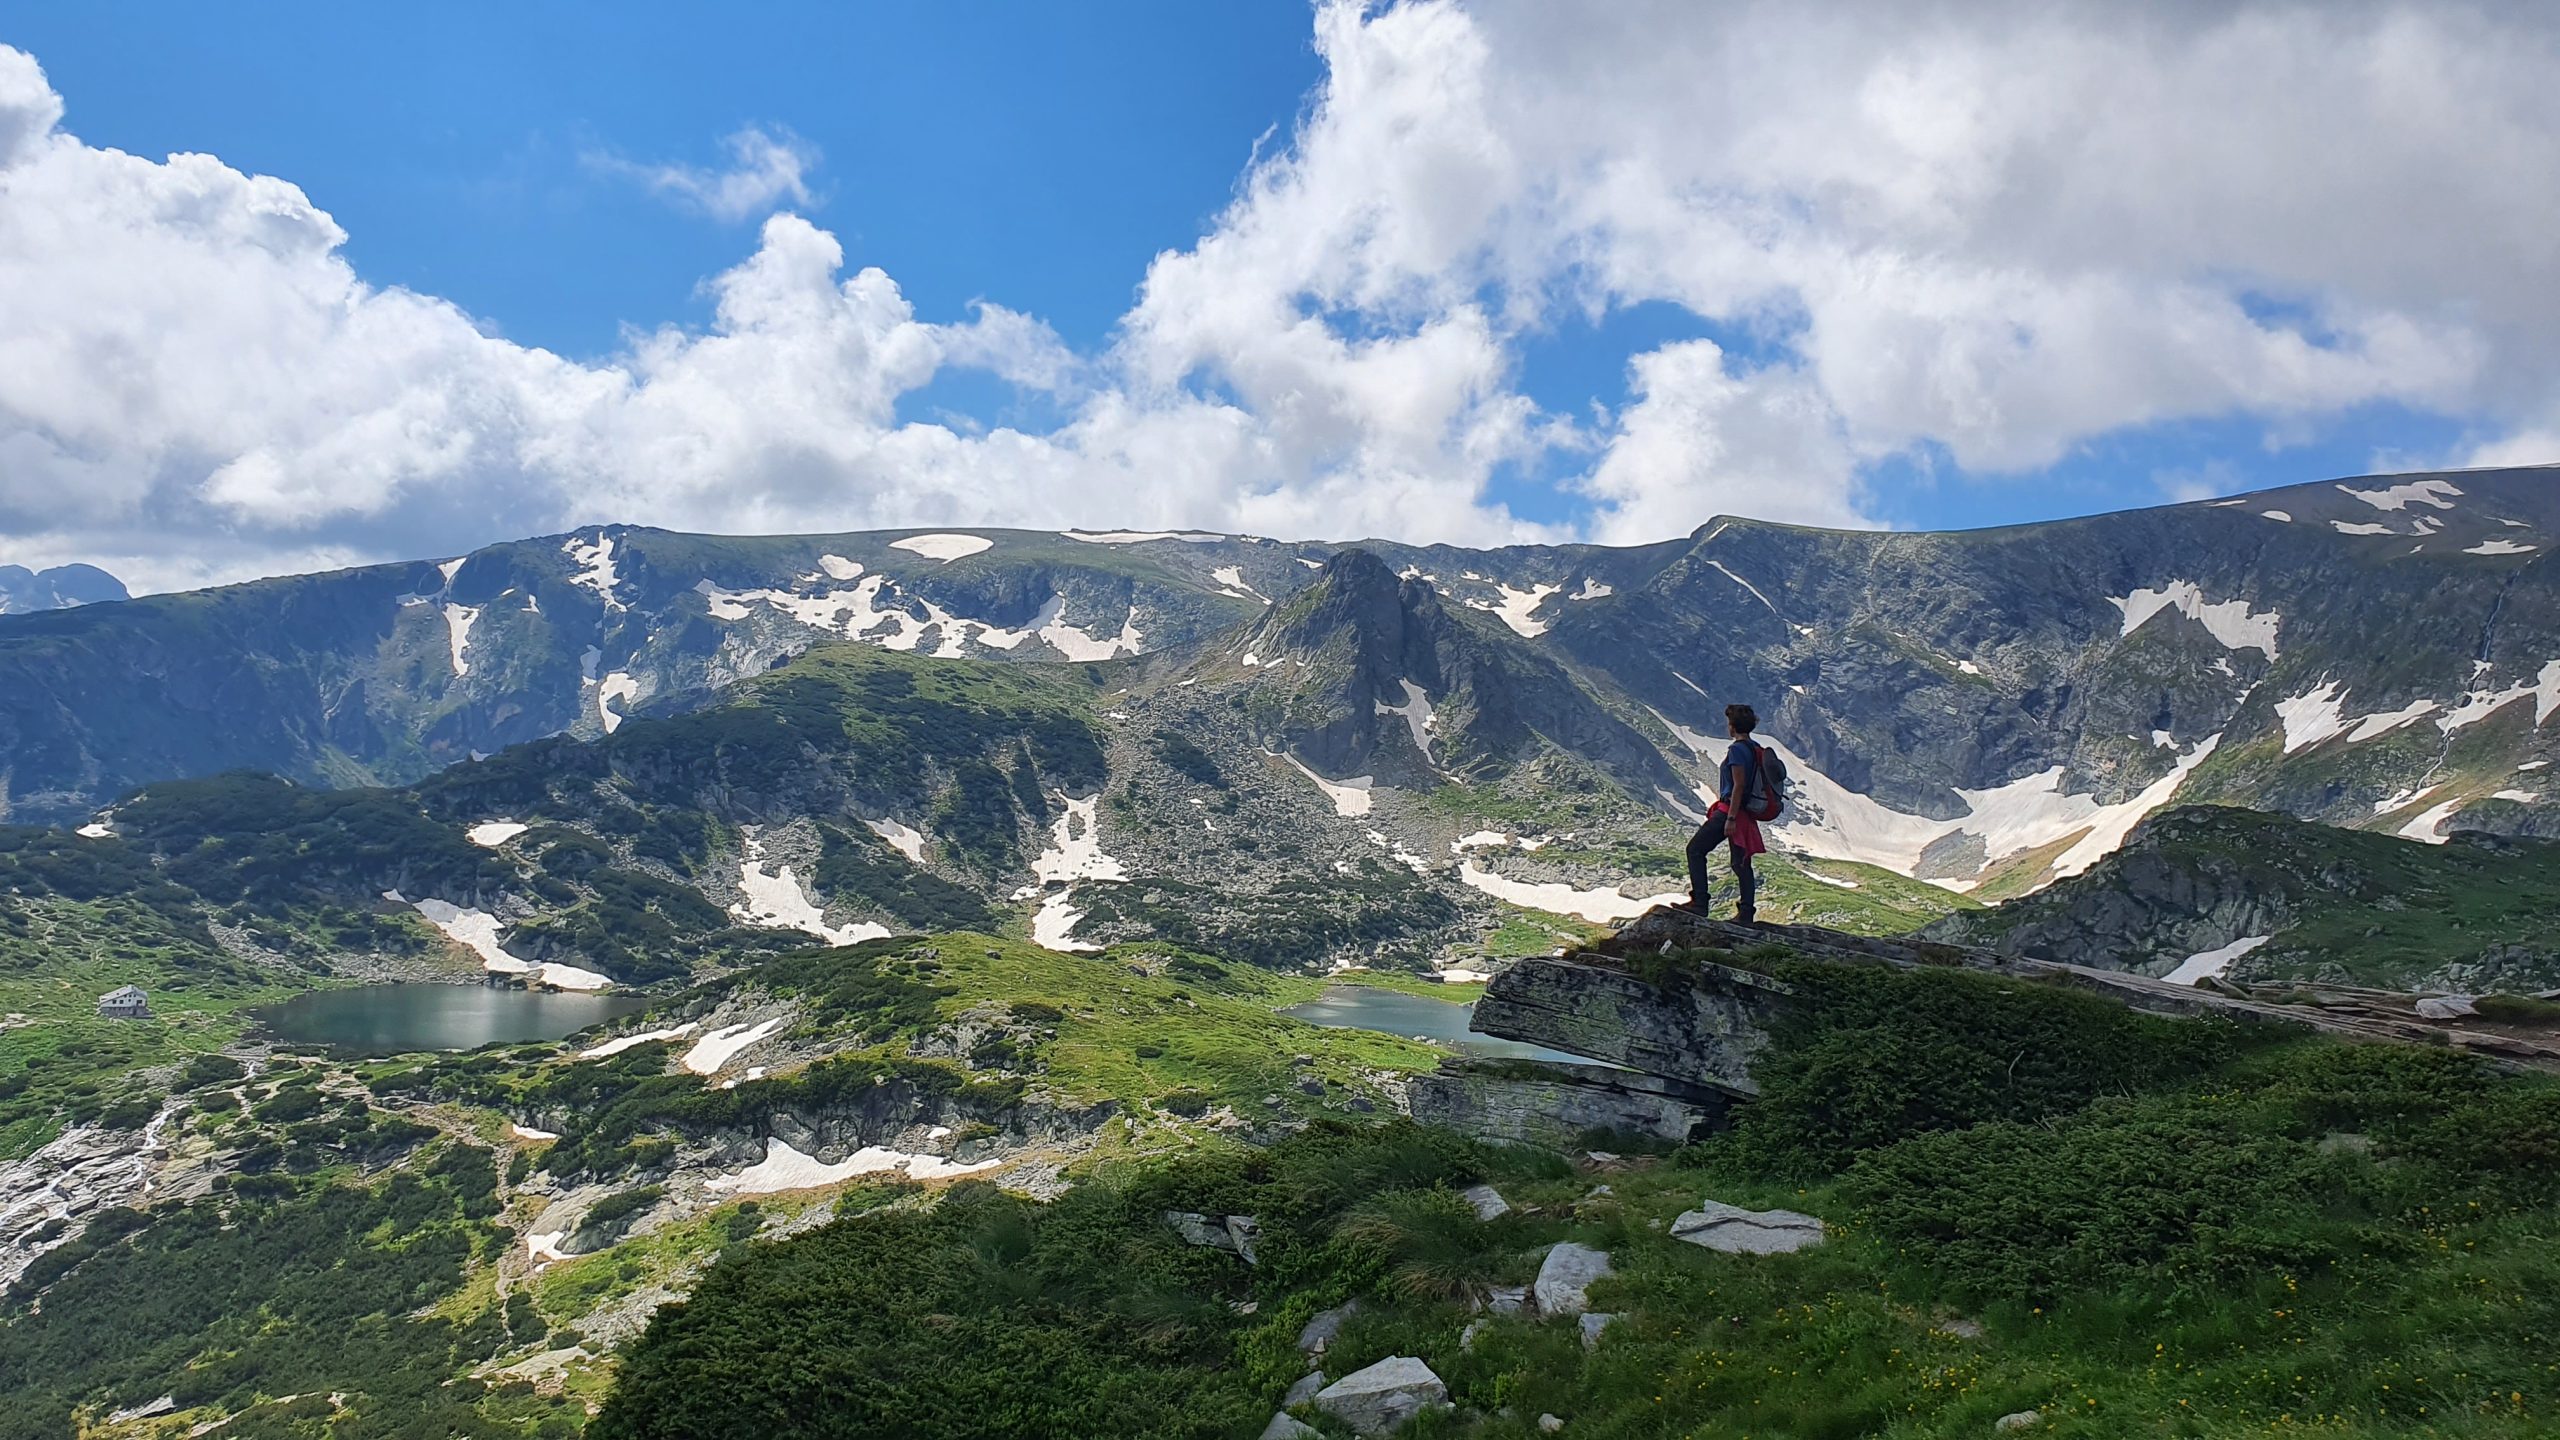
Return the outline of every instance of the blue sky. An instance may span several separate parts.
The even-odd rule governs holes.
[[[454,336],[350,354],[343,336],[261,366],[279,375],[382,372],[372,390],[293,405],[206,396],[129,456],[94,438],[101,422],[0,394],[44,453],[115,474],[122,510],[0,495],[0,551],[173,565],[140,516],[164,512],[231,552],[203,575],[501,538],[493,530],[625,517],[677,524],[1186,523],[1311,532],[1405,526],[1412,538],[1640,538],[1692,528],[1717,511],[1930,529],[2009,523],[2391,468],[2539,456],[2552,412],[2548,354],[2510,355],[2535,312],[2501,318],[2498,297],[2546,277],[2394,237],[2341,256],[2333,218],[2446,179],[2422,145],[2363,174],[2304,179],[2303,146],[2411,125],[2390,112],[2297,116],[2212,87],[2211,66],[2145,35],[1981,17],[1977,35],[1866,25],[1856,40],[1749,32],[1681,6],[1564,15],[1556,6],[1216,3],[609,6],[7,6],[0,39],[43,68],[30,114],[59,97],[59,160],[115,176],[108,149],[152,162],[141,183],[187,190],[169,154],[210,154],[230,179],[277,176],[344,233],[275,275],[236,217],[126,213],[84,191],[102,235],[75,259],[148,228],[131,263],[175,275],[204,260],[207,313],[264,284],[306,299],[337,281],[442,298],[508,347],[435,370]],[[726,337],[716,306],[763,260],[824,286],[877,266],[913,321],[758,313],[757,335],[793,329],[757,374],[849,364],[789,403],[823,408],[856,391],[881,406],[851,429],[799,410],[758,437],[764,390],[717,390],[708,344],[652,410],[646,336]],[[2219,118],[2183,157],[2174,125],[2126,118],[2127,139],[2059,149],[2055,91],[2012,102],[1975,67],[1931,90],[1950,45],[2066,73],[2075,64]],[[793,151],[801,181],[725,214],[682,203],[652,173],[718,179],[743,131]],[[489,432],[619,384],[649,417],[584,423],[638,433],[563,463],[563,437]],[[390,459],[370,488],[326,479],[389,432],[415,439],[440,424],[474,438]],[[93,356],[168,330],[168,317],[102,317],[65,352]],[[2054,180],[2155,175],[2159,191],[2056,199]],[[2544,214],[2467,215],[2459,185],[2441,218],[2528,235]],[[662,490],[626,478],[677,452],[709,456]],[[1027,322],[996,339],[969,330],[983,301]],[[2523,109],[2526,145],[2510,162],[2530,171],[2553,127]],[[2256,148],[2258,173],[2215,178],[2211,160]],[[987,439],[1011,428],[1039,442],[1029,459]],[[577,362],[546,379],[516,346]],[[910,372],[883,360],[905,346],[938,355]],[[489,399],[492,366],[532,388]],[[2492,44],[2529,59],[2549,34]],[[2523,189],[2492,167],[2476,194]],[[2394,6],[2347,7],[2381,31]],[[11,283],[56,289],[32,262]]]

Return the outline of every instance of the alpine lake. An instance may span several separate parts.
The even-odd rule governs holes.
[[[482,984],[384,983],[314,991],[255,1012],[264,1033],[286,1044],[320,1047],[345,1056],[380,1056],[419,1051],[463,1051],[489,1044],[552,1040],[641,1009],[649,1003],[645,997],[526,989]]]
[[[1542,1047],[1479,1034],[1469,1030],[1474,1004],[1448,1001],[1357,984],[1336,984],[1314,1000],[1285,1008],[1278,1013],[1319,1026],[1364,1029],[1440,1043],[1474,1056],[1531,1059],[1589,1065],[1598,1062]]]

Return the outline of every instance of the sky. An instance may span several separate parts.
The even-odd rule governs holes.
[[[1947,528],[2021,522],[2368,472],[2560,460],[2560,116],[2542,98],[2560,46],[2550,7],[2445,3],[1692,4],[1682,0],[974,4],[43,6],[0,0],[0,564],[100,563],[146,591],[422,555],[608,521],[738,533],[955,525],[1206,528],[1298,538],[1637,543],[1687,533],[1720,512],[1817,525]]]

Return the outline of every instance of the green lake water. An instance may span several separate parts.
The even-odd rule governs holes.
[[[1422,997],[1373,987],[1347,984],[1329,987],[1318,999],[1282,1009],[1279,1013],[1316,1025],[1340,1028],[1358,1028],[1437,1042],[1475,1055],[1557,1061],[1587,1065],[1601,1063],[1543,1047],[1477,1034],[1468,1029],[1474,1005]]]
[[[360,1055],[386,1055],[425,1050],[465,1050],[492,1043],[519,1043],[555,1039],[647,1006],[642,997],[516,989],[486,985],[413,983],[368,985],[312,992],[254,1012],[264,1031],[280,1041]]]

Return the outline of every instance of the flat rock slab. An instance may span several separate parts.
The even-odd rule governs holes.
[[[1574,1242],[1562,1242],[1549,1249],[1532,1288],[1539,1314],[1550,1317],[1582,1315],[1588,1308],[1588,1288],[1591,1283],[1614,1273],[1608,1254]]]
[[[1478,1184],[1464,1188],[1460,1193],[1469,1204],[1479,1220],[1489,1222],[1510,1213],[1513,1207],[1491,1184]]]
[[[1707,1199],[1700,1209],[1683,1213],[1672,1223],[1672,1237],[1724,1253],[1765,1255],[1790,1253],[1824,1243],[1825,1223],[1818,1218],[1786,1210],[1753,1211]]]
[[[1284,1413],[1275,1412],[1266,1426],[1260,1433],[1258,1440],[1310,1440],[1321,1440],[1321,1433],[1314,1428]]]
[[[1282,1401],[1284,1409],[1292,1408],[1310,1401],[1329,1384],[1329,1378],[1322,1369],[1309,1372],[1291,1385],[1285,1393]]]
[[[1386,1435],[1404,1425],[1426,1410],[1448,1404],[1447,1387],[1428,1365],[1414,1356],[1390,1357],[1344,1377],[1317,1394],[1314,1405],[1344,1422],[1364,1437]]]

